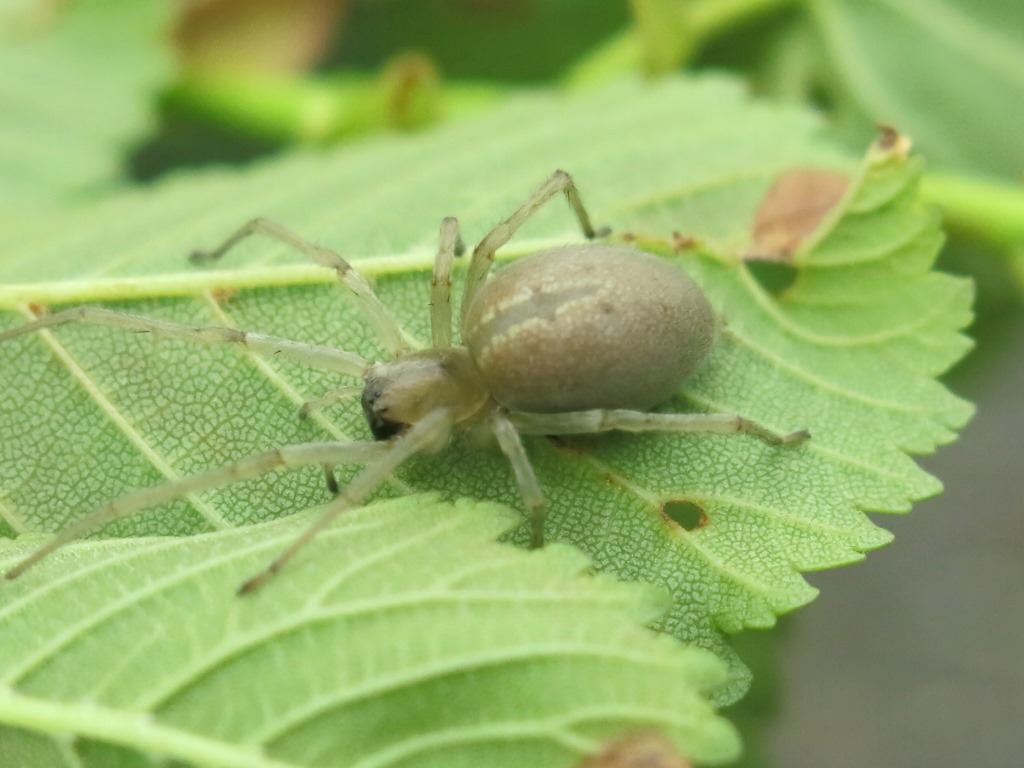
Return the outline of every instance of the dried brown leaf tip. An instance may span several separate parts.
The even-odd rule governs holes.
[[[902,134],[894,127],[887,125],[878,125],[879,135],[869,152],[869,159],[875,164],[891,159],[902,161],[908,157],[912,146],[912,141],[909,136]]]
[[[849,181],[845,175],[834,171],[814,169],[798,169],[779,175],[763,199],[755,216],[752,234],[753,244],[745,255],[745,259],[791,262],[793,254],[807,237],[815,231],[829,212],[845,194]]]
[[[615,739],[609,742],[598,752],[585,758],[577,768],[692,768],[692,764],[682,756],[673,744],[664,736],[655,732],[634,732]]]

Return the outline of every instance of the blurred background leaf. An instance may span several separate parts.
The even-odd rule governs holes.
[[[172,78],[171,56],[163,42],[172,9],[162,0],[104,0],[94,3],[70,4],[66,10],[47,13],[43,3],[21,3],[3,12],[0,34],[0,103],[5,117],[0,122],[0,205],[6,216],[30,209],[91,196],[107,187],[123,184],[128,148],[157,127],[154,97]]]

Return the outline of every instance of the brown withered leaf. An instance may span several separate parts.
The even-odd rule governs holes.
[[[226,71],[251,74],[303,72],[314,65],[345,18],[350,4],[347,0],[292,0],[286,4],[275,0],[184,0],[174,37],[185,68],[194,71]]]
[[[598,752],[587,757],[579,764],[578,768],[692,768],[690,761],[683,757],[672,743],[660,733],[648,731],[640,731],[626,734],[609,742]]]
[[[815,231],[824,218],[846,191],[850,179],[838,172],[816,169],[795,169],[779,176],[761,201],[755,216],[752,234],[753,244],[743,257],[747,259],[790,262],[793,254],[803,241]]]

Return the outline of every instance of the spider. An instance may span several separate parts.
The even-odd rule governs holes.
[[[97,507],[6,573],[11,580],[62,545],[104,524],[179,497],[216,488],[281,468],[323,464],[334,496],[315,521],[270,564],[239,587],[240,595],[258,590],[342,512],[363,502],[389,475],[413,455],[444,450],[455,432],[490,431],[511,466],[532,526],[531,547],[543,546],[545,499],[522,442],[521,435],[563,435],[623,431],[746,433],[776,445],[796,443],[810,436],[806,430],[780,434],[736,414],[649,413],[649,409],[673,395],[711,350],[716,331],[716,318],[701,289],[683,271],[654,256],[625,246],[598,241],[552,248],[522,257],[488,280],[495,254],[536,210],[562,192],[588,241],[605,237],[609,230],[595,230],[571,176],[560,169],[484,237],[473,251],[464,286],[459,323],[462,344],[453,344],[451,290],[453,261],[464,249],[456,218],[443,218],[431,285],[430,315],[432,347],[416,351],[365,279],[338,254],[309,242],[269,219],[252,219],[213,250],[192,253],[192,261],[216,261],[247,236],[258,233],[286,244],[314,262],[336,271],[392,359],[373,363],[349,352],[226,327],[193,327],[99,307],[83,306],[60,311],[0,334],[0,341],[68,323],[101,325],[204,344],[238,344],[258,354],[279,356],[344,376],[362,378],[362,405],[375,441],[315,442],[283,446],[206,472],[126,494]],[[337,488],[331,466],[358,463],[365,467],[345,488]],[[353,386],[333,391],[303,406],[302,414],[352,394]]]

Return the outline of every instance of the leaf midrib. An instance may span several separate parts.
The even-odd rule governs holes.
[[[95,739],[105,743],[135,749],[141,753],[178,759],[203,768],[308,768],[304,765],[269,758],[256,748],[198,735],[161,724],[146,713],[128,713],[92,704],[77,703],[70,705],[28,696],[0,686],[0,721],[8,726],[22,727],[33,732],[50,734],[55,738],[66,738],[68,734]]]
[[[114,425],[150,466],[168,482],[180,479],[181,475],[176,471],[168,458],[159,453],[156,449],[115,405],[88,372],[50,330],[41,330],[38,335],[76,383],[81,387],[110,423]],[[230,527],[222,515],[198,494],[193,493],[184,496],[212,528],[219,530]],[[23,314],[32,317],[28,307],[22,307]]]
[[[215,269],[191,269],[151,275],[116,277],[97,277],[88,274],[68,280],[61,280],[0,284],[0,310],[17,310],[25,314],[27,303],[50,305],[150,299],[191,298],[220,289],[242,290],[337,284],[335,272],[318,266],[305,264],[255,265],[250,263],[242,267]],[[423,247],[400,253],[348,259],[350,265],[366,277],[382,277],[420,272],[429,274],[434,262],[434,252]],[[511,244],[496,255],[496,261],[510,260],[529,253],[565,244],[570,234],[555,237],[535,238]],[[465,265],[456,265],[456,269],[462,269]]]

